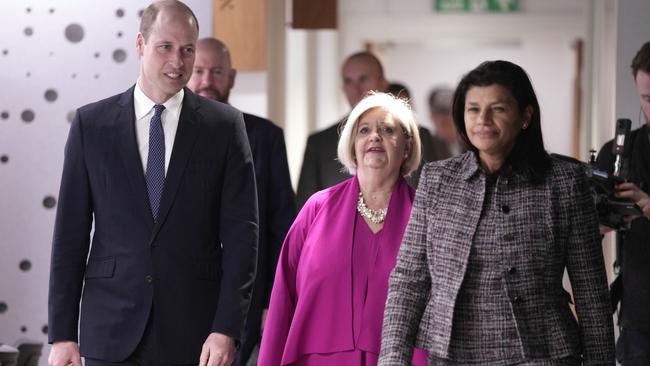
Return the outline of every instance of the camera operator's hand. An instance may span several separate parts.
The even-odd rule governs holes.
[[[637,204],[642,211],[644,216],[650,220],[650,196],[646,193],[640,189],[633,183],[627,182],[628,183],[623,183],[616,186],[617,191],[616,193],[616,197],[623,198],[627,199]],[[630,221],[641,216],[634,216],[629,218]]]

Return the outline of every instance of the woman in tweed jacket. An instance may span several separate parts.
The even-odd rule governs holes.
[[[584,174],[580,167],[548,157],[544,149],[541,130],[539,105],[529,78],[521,67],[506,61],[485,62],[463,77],[454,95],[453,113],[455,124],[469,151],[458,157],[425,165],[396,266],[391,275],[383,326],[380,365],[407,365],[414,345],[428,350],[430,365],[614,365],[613,328],[606,277],[596,214]],[[570,298],[561,285],[565,267],[568,272],[574,295],[578,320],[569,309]]]

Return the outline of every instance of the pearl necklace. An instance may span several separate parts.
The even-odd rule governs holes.
[[[387,208],[380,209],[376,210],[369,209],[366,205],[361,191],[359,191],[359,194],[357,206],[357,211],[364,217],[371,221],[372,223],[377,224],[381,223],[384,221],[387,214]]]

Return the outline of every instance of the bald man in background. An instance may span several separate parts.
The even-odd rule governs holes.
[[[269,120],[249,114],[243,113],[247,133],[253,157],[258,195],[259,219],[259,235],[257,273],[242,343],[237,353],[234,365],[245,365],[259,341],[263,329],[278,257],[284,238],[295,216],[295,196],[291,186],[283,131]],[[222,41],[212,38],[204,38],[197,41],[196,58],[193,71],[188,86],[191,90],[204,97],[228,104],[230,93],[235,83],[237,71],[233,68],[229,50]]]

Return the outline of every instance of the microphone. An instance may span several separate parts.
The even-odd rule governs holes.
[[[629,136],[631,128],[631,119],[618,119],[616,123],[615,136],[613,146],[613,153],[616,157],[614,165],[614,169],[613,176],[617,177],[621,176],[621,172],[623,164],[623,159],[627,154],[625,147],[626,140]]]

